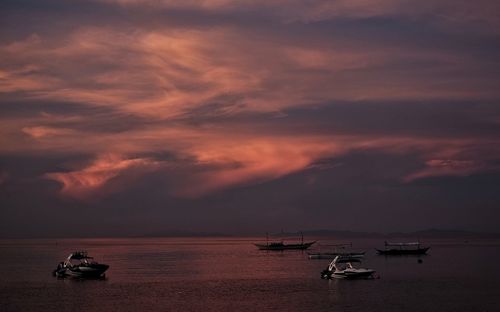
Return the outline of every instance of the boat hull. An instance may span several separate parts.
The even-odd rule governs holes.
[[[376,249],[379,255],[422,255],[426,254],[430,247],[425,247],[427,248],[409,249],[388,249],[384,250]]]
[[[101,277],[109,267],[108,265],[102,264],[91,264],[93,265],[83,266],[75,266],[66,268],[65,273],[65,275],[70,276],[77,277],[81,277],[85,278],[88,277],[92,278]]]
[[[359,269],[361,270],[352,271],[348,271],[334,272],[332,275],[333,278],[344,279],[367,279],[372,278],[375,271],[366,269],[368,270]]]
[[[376,271],[375,270],[367,269],[348,269],[346,270],[339,270],[333,271],[325,270],[321,273],[321,277],[324,279],[333,279],[331,278],[340,279],[370,279],[375,277],[373,276]]]

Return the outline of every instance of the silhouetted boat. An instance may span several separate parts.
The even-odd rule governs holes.
[[[357,253],[353,253],[333,252],[327,252],[321,253],[323,252],[319,252],[315,253],[308,253],[309,260],[310,259],[333,259],[338,256],[349,259],[354,262],[361,262],[361,261],[364,257],[365,252]]]
[[[53,272],[53,275],[59,277],[71,276],[76,277],[87,277],[94,278],[103,276],[104,272],[109,268],[109,265],[103,264],[98,263],[94,261],[88,261],[94,258],[88,256],[87,252],[83,251],[77,251],[70,254],[64,262],[61,262]]]
[[[347,247],[352,247],[352,243],[347,244],[333,244],[325,245],[321,244],[318,251],[314,252],[308,252],[309,259],[333,259],[337,256],[340,256],[345,259],[348,259],[354,262],[360,262],[364,258],[365,252],[355,252],[350,249],[347,249],[352,251],[346,251]],[[334,247],[334,249],[327,252],[322,252],[321,249],[324,246]]]
[[[431,247],[421,247],[420,242],[400,243],[391,243],[385,242],[385,250],[376,249],[380,255],[421,255],[425,254]]]
[[[254,245],[260,250],[282,251],[285,250],[305,250],[312,246],[317,241],[308,242],[304,242],[303,236],[301,233],[301,243],[289,244],[284,243],[283,241],[275,242],[269,242],[269,239],[267,235],[266,238],[266,244],[261,244],[255,243]]]
[[[343,279],[366,279],[373,278],[373,274],[377,271],[371,269],[359,268],[354,268],[351,263],[351,262],[343,260],[341,256],[337,256],[329,265],[326,269],[321,272],[321,278],[326,279],[336,278]],[[346,266],[339,266],[338,263],[346,263]]]

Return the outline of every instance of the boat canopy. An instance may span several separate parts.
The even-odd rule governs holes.
[[[78,260],[89,259],[93,259],[93,257],[90,257],[88,256],[86,251],[77,251],[72,253],[68,256],[68,260],[72,260],[73,259]]]

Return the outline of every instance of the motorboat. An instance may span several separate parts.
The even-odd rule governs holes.
[[[346,260],[343,260],[341,256],[336,256],[332,261],[326,269],[321,272],[321,279],[330,279],[334,278],[343,279],[368,279],[373,278],[373,276],[376,271],[372,269],[360,268],[356,268],[352,266],[352,263]]]
[[[430,247],[422,247],[420,243],[421,242],[392,243],[385,242],[385,249],[376,249],[379,255],[422,255],[426,254]]]
[[[84,278],[88,277],[92,278],[96,278],[104,276],[105,271],[109,268],[109,265],[97,263],[98,262],[93,261],[93,257],[90,257],[86,251],[77,251],[70,254],[64,262],[60,262],[57,267],[53,272],[53,275],[59,277],[64,277],[68,276],[75,277],[80,277]]]

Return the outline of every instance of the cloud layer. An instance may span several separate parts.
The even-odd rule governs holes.
[[[374,213],[382,209],[372,199],[355,207],[347,203],[364,194],[350,194],[345,198],[329,198],[333,191],[317,183],[326,178],[334,188],[339,178],[352,181],[338,189],[369,183],[373,188],[362,190],[368,197],[381,195],[386,182],[426,198],[424,184],[436,181],[449,186],[449,179],[466,179],[499,174],[500,150],[500,58],[498,3],[486,0],[477,2],[440,0],[428,2],[383,0],[373,1],[238,1],[204,0],[182,1],[111,0],[66,2],[57,0],[45,1],[5,1],[1,6],[0,59],[0,179],[3,206],[19,207],[23,201],[9,193],[20,188],[39,197],[41,210],[68,200],[93,210],[105,205],[119,207],[121,197],[146,194],[158,200],[149,204],[155,208],[171,202],[168,213],[183,216],[181,210],[202,211],[199,222],[215,212],[247,189],[252,198],[271,196],[259,187],[268,185],[276,196],[299,186],[286,185],[296,177],[303,177],[304,188],[312,191],[302,199],[279,200],[283,205],[279,213],[291,215],[284,225],[317,227],[328,214],[319,207],[307,209],[307,199],[324,198],[322,205],[340,204]],[[467,212],[478,208],[469,203],[484,196],[477,190],[454,220],[456,226],[491,226],[486,216],[467,225]],[[253,208],[244,206],[239,213],[258,223],[269,207]],[[354,162],[361,155],[368,155],[360,168],[373,174],[365,175],[352,168],[342,173],[347,163]],[[18,220],[16,207],[3,210],[4,220]],[[427,205],[447,207],[447,198],[430,198]],[[405,203],[396,192],[390,195],[396,206]],[[130,212],[124,224],[142,223]],[[129,211],[152,210],[151,216],[166,213],[137,206]],[[379,167],[375,163],[389,165],[387,158],[395,163],[395,168]],[[348,171],[360,179],[349,180]],[[367,228],[367,222],[352,227]],[[298,220],[311,220],[302,226]],[[213,224],[213,229],[227,225]]]

